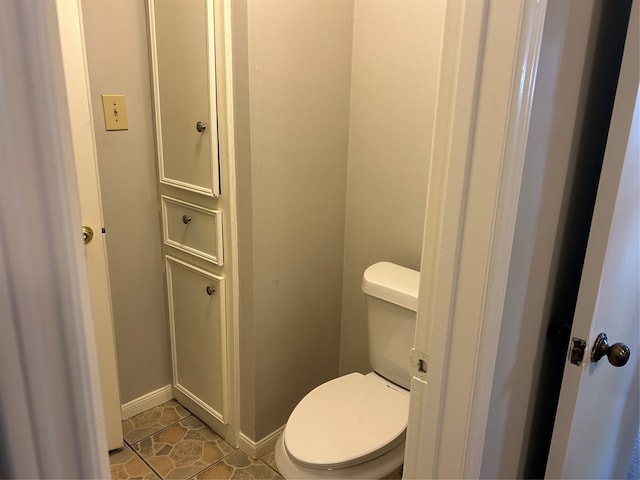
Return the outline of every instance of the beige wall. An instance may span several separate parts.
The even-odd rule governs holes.
[[[160,222],[158,204],[146,27],[145,3],[137,0],[82,0],[84,25],[105,222],[117,351],[121,401],[125,403],[171,383],[168,335],[162,267]],[[129,131],[105,131],[100,94],[126,94]]]
[[[279,1],[249,0],[245,19],[247,26],[246,55],[248,78],[243,79],[236,74],[236,93],[247,98],[244,121],[240,108],[238,122],[250,131],[250,138],[238,136],[237,142],[245,151],[237,160],[243,178],[239,180],[240,228],[241,288],[242,360],[242,432],[254,439],[260,439],[282,425],[297,402],[312,388],[337,375],[338,371],[344,221],[353,3],[345,0],[299,1]],[[241,53],[243,40],[239,39],[236,44]],[[247,141],[250,146],[250,155],[242,144]],[[255,414],[245,411],[253,405]],[[244,376],[245,371],[252,373],[249,379]]]
[[[434,109],[427,86],[437,70],[437,58],[431,50],[434,41],[430,40],[429,17],[429,1],[356,0],[353,45],[353,63],[351,89],[349,160],[347,183],[344,268],[341,316],[341,345],[340,372],[369,371],[365,298],[360,289],[361,276],[368,265],[379,261],[390,261],[418,270],[420,263],[425,206],[432,113]]]
[[[234,63],[238,183],[241,305],[241,428],[244,434],[257,441],[283,424],[296,403],[312,388],[344,371],[368,371],[366,310],[360,287],[361,272],[371,263],[385,259],[418,269],[420,258],[427,176],[429,139],[433,107],[423,86],[436,70],[428,32],[429,2],[380,0],[332,1],[279,1],[251,0],[234,3]]]

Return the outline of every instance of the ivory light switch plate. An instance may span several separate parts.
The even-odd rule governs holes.
[[[102,99],[105,122],[105,127],[107,131],[120,130],[128,130],[128,123],[125,98],[125,95],[102,95]]]

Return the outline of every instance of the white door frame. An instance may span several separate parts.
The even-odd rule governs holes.
[[[82,223],[91,226],[96,232],[90,244],[85,245],[85,252],[87,261],[91,294],[91,300],[96,336],[92,341],[97,347],[101,388],[107,437],[107,446],[110,451],[124,446],[122,420],[111,296],[107,258],[106,238],[99,231],[104,224],[103,219],[98,167],[86,55],[81,0],[56,0],[56,5],[67,94],[67,99],[76,167],[76,175],[79,181],[80,204],[82,216]]]
[[[532,102],[546,8],[546,0],[514,2],[483,0],[447,1],[444,10],[445,21],[430,166],[415,349],[426,365],[426,372],[420,372],[414,365],[404,474],[405,478],[479,478],[495,361],[503,310]]]

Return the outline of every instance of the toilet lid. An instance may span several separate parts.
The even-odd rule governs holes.
[[[284,431],[284,443],[289,454],[296,460],[306,466],[314,468],[341,468],[363,462],[381,455],[403,441],[408,419],[409,393],[401,388],[359,373],[353,373],[338,378],[319,386],[304,397],[291,414]]]

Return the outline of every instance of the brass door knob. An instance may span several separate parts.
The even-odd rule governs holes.
[[[630,350],[628,346],[623,343],[617,343],[609,347],[607,335],[604,333],[600,333],[596,339],[592,350],[592,354],[591,358],[593,362],[598,362],[605,354],[610,364],[616,367],[621,367],[627,364],[630,356]]]
[[[94,234],[93,230],[91,227],[87,225],[83,225],[82,230],[84,244],[88,244],[93,238]]]

